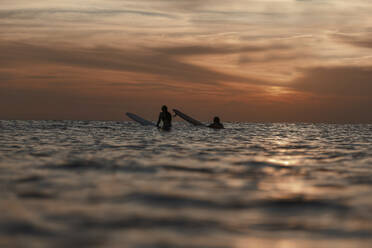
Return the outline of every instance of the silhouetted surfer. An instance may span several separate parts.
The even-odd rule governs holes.
[[[166,105],[162,106],[162,112],[160,112],[159,117],[157,124],[157,127],[161,127],[159,125],[161,121],[163,122],[162,129],[165,130],[170,130],[172,125],[171,123],[172,121],[172,117],[170,113],[168,112],[167,107],[168,106],[164,106]]]
[[[224,129],[224,127],[222,123],[220,121],[219,117],[215,116],[217,117],[214,117],[213,122],[212,124],[208,125],[208,127],[216,129]]]

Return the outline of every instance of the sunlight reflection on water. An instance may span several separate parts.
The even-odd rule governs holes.
[[[219,131],[189,126],[184,123],[176,123],[171,132],[162,132],[150,127],[141,127],[134,123],[79,121],[1,121],[0,160],[0,246],[37,247],[82,246],[99,247],[132,247],[369,247],[372,235],[372,139],[371,135],[372,125],[271,124],[226,123],[227,129]]]

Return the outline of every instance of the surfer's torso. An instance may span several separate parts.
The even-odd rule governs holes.
[[[160,119],[163,123],[162,129],[163,127],[163,129],[167,129],[171,128],[172,124],[171,125],[172,120],[172,117],[170,113],[168,112],[160,112],[159,117],[159,121]]]

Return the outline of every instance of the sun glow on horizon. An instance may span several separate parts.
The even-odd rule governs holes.
[[[372,4],[363,0],[349,1],[300,1],[280,0],[251,1],[235,0],[229,2],[217,1],[207,5],[204,1],[135,1],[74,1],[54,2],[18,0],[14,1],[4,0],[0,7],[1,31],[0,45],[1,61],[0,78],[0,106],[14,106],[14,109],[1,108],[0,119],[18,119],[29,118],[29,113],[36,112],[34,119],[79,119],[79,114],[84,113],[83,119],[98,119],[121,120],[123,111],[127,110],[141,114],[157,111],[154,107],[164,104],[186,109],[196,116],[203,116],[211,112],[226,113],[229,120],[261,121],[360,122],[372,122],[368,111],[372,105],[371,85],[372,71],[370,28]],[[49,102],[54,99],[54,106],[65,106],[65,111],[56,111]],[[19,91],[14,97],[6,92]],[[106,104],[94,110],[102,101]],[[340,104],[336,106],[334,102],[335,96]]]

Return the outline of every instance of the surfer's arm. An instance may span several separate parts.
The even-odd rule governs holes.
[[[161,121],[161,114],[160,112],[159,117],[156,125],[158,128]]]

